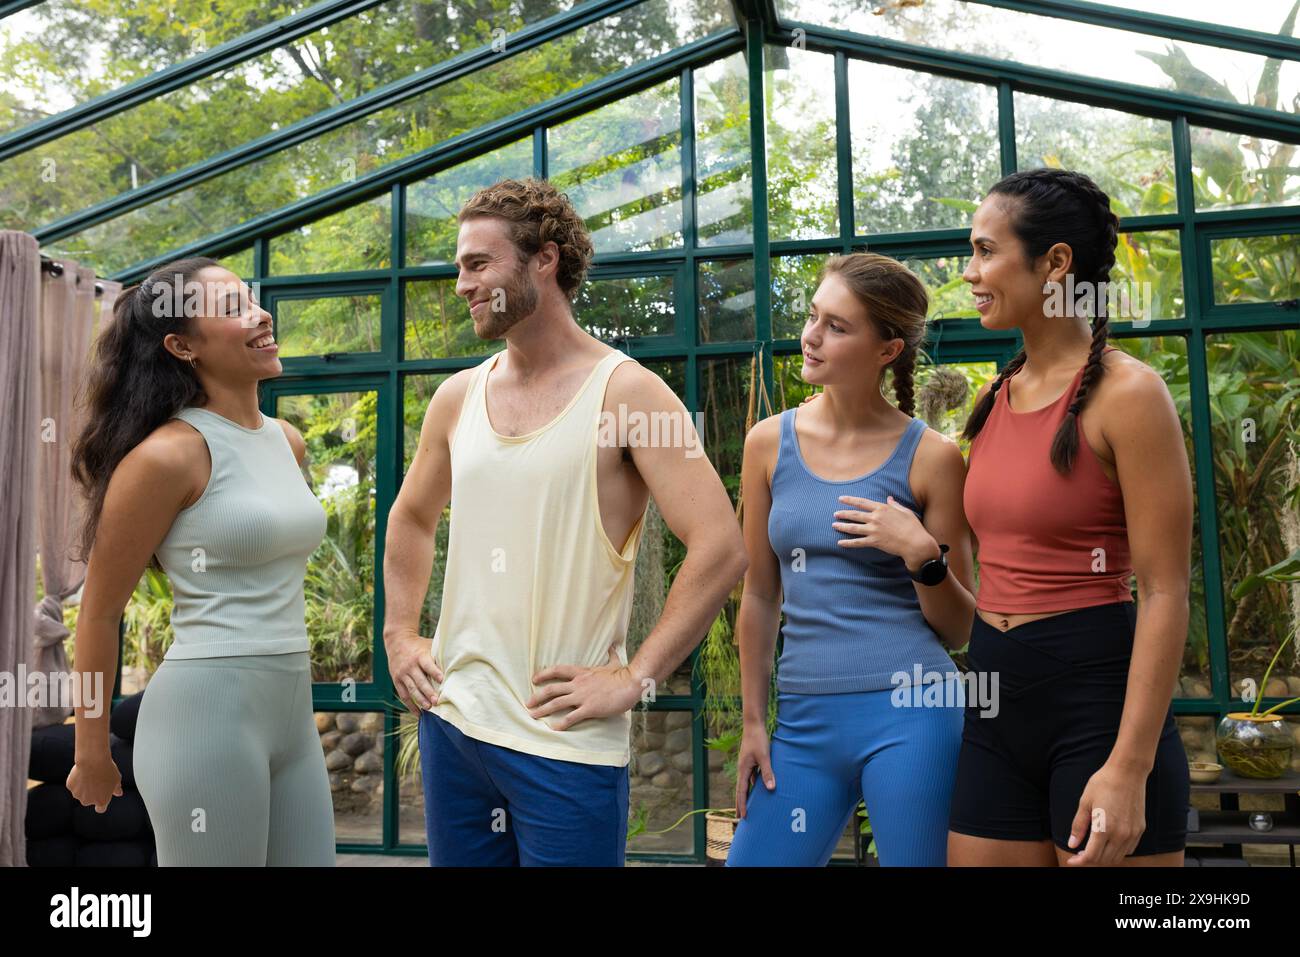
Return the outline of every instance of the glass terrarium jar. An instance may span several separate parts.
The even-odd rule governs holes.
[[[1290,767],[1294,741],[1290,730],[1282,716],[1276,714],[1265,716],[1255,715],[1245,712],[1228,713],[1221,721],[1216,731],[1216,746],[1225,763],[1239,776],[1256,779],[1279,779]]]

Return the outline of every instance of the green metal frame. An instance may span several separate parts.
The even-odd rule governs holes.
[[[8,0],[8,2],[0,2],[0,19],[35,5],[44,0]]]
[[[773,359],[799,352],[798,340],[772,338],[772,256],[847,252],[866,247],[901,258],[970,255],[967,229],[855,235],[850,142],[848,60],[870,60],[995,86],[1002,173],[1017,169],[1013,93],[1026,92],[1171,120],[1178,201],[1176,213],[1125,219],[1123,230],[1177,229],[1182,253],[1185,315],[1134,329],[1131,323],[1113,322],[1115,337],[1179,335],[1187,342],[1198,515],[1211,654],[1212,698],[1175,700],[1177,714],[1217,716],[1232,709],[1210,435],[1210,413],[1204,339],[1209,333],[1296,329],[1296,314],[1275,304],[1214,305],[1208,273],[1212,238],[1300,232],[1300,207],[1199,211],[1192,207],[1190,124],[1300,143],[1300,121],[1295,116],[979,57],[918,47],[814,25],[781,22],[771,0],[734,0],[740,31],[719,33],[443,143],[373,173],[122,271],[112,278],[136,282],[164,260],[199,252],[220,256],[253,246],[253,274],[272,313],[284,297],[379,292],[382,298],[380,353],[284,359],[284,376],[264,384],[262,409],[273,416],[280,396],[308,393],[376,390],[379,397],[373,681],[357,684],[355,703],[342,703],[338,683],[317,684],[312,691],[317,710],[385,711],[385,732],[396,732],[400,711],[384,705],[394,700],[381,638],[384,612],[382,569],[385,522],[403,473],[405,377],[465,369],[484,358],[408,359],[403,354],[406,282],[456,276],[452,266],[405,266],[405,192],[409,184],[526,136],[533,137],[533,175],[547,176],[547,129],[560,122],[676,77],[680,85],[684,245],[675,249],[598,256],[591,279],[671,274],[677,311],[672,335],[619,340],[618,345],[640,360],[680,359],[685,369],[685,405],[698,410],[701,363],[714,358],[745,360],[758,353],[768,394],[774,386]],[[795,241],[771,238],[767,206],[764,50],[794,42],[834,57],[840,230],[832,237]],[[753,242],[728,246],[700,246],[697,236],[694,98],[694,69],[743,51],[749,74]],[[477,50],[206,162],[39,230],[41,241],[60,238],[172,192],[195,180],[253,160],[488,62]],[[304,224],[386,193],[393,207],[390,267],[318,276],[269,276],[269,241]],[[1074,0],[978,0],[994,6],[1112,26],[1299,60],[1300,41]],[[702,343],[697,338],[700,263],[752,258],[755,290],[755,340]],[[1004,361],[1019,347],[1019,336],[989,333],[975,319],[935,322],[928,352],[935,362]],[[693,717],[694,803],[706,807],[708,775],[702,711],[704,688],[694,675],[689,695],[661,696],[650,708],[691,711]],[[541,43],[628,6],[630,0],[595,0],[515,34],[513,47]],[[393,747],[384,752],[385,802],[381,844],[339,844],[340,851],[423,855],[424,845],[399,841]],[[700,862],[704,853],[704,820],[695,815],[692,855],[630,854],[636,860]]]

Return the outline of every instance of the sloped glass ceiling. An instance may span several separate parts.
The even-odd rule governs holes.
[[[1255,54],[956,0],[775,0],[780,20],[809,23],[946,51],[973,54],[1110,81],[1128,83],[1225,102],[1295,113],[1300,103],[1300,61],[1274,59]],[[1288,18],[1294,15],[1295,0],[1252,0],[1246,3],[1147,2],[1127,5],[1189,19],[1199,16],[1212,22],[1250,28],[1268,33],[1294,35],[1294,21],[1284,30]]]
[[[0,195],[22,196],[14,211],[17,221],[47,225],[90,205],[85,197],[108,198],[178,171],[462,53],[492,43],[494,36],[502,36],[573,6],[571,0],[544,0],[484,16],[462,4],[431,4],[422,0],[390,0],[368,10],[45,144],[7,161],[0,176]],[[34,175],[52,169],[57,177]]]
[[[46,0],[0,20],[0,133],[8,133],[201,54],[228,41],[308,8],[311,0],[173,0],[166,4],[143,5],[122,0]]]
[[[47,245],[49,250],[95,263],[104,273],[153,258],[383,167],[456,136],[535,105],[723,29],[735,29],[728,0],[706,0],[686,5],[670,0],[649,0],[532,49],[503,55],[472,74],[451,81],[232,170],[185,187],[154,202]],[[222,122],[206,131],[209,145],[198,153],[215,154],[238,143],[222,142]],[[112,185],[103,193],[82,189],[80,202],[65,202],[65,208],[82,209],[116,193]],[[0,189],[28,189],[29,178],[18,178]],[[457,2],[473,30],[482,29]],[[414,0],[397,0],[414,6]]]

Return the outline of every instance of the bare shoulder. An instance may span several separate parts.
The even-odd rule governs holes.
[[[769,450],[774,450],[778,447],[780,438],[780,425],[781,413],[776,413],[757,421],[748,432],[745,439],[745,447],[747,451],[752,448],[756,451]]]
[[[471,379],[478,367],[472,366],[454,373],[438,385],[427,407],[423,427],[445,435],[449,435],[458,420],[463,403]]]
[[[300,431],[291,423],[282,419],[275,419],[282,429],[298,463],[301,465],[306,455],[306,443]]]
[[[211,466],[209,450],[202,434],[181,419],[170,419],[156,428],[122,458],[114,474],[114,481],[129,483],[130,487],[150,494],[166,489],[169,498],[174,497],[171,493],[178,489],[184,490],[183,502],[188,503],[195,501],[206,485]]]
[[[945,434],[928,426],[921,436],[914,459],[914,465],[919,464],[926,472],[938,470],[958,472],[965,472],[965,459],[957,442]]]
[[[129,458],[144,461],[156,467],[166,467],[186,464],[196,453],[201,458],[206,456],[207,444],[199,430],[180,419],[170,419],[157,427],[123,458],[124,464]]]
[[[1127,410],[1124,414],[1131,414],[1135,406],[1131,404],[1156,400],[1169,401],[1169,390],[1162,376],[1155,370],[1139,359],[1119,349],[1104,353],[1101,360],[1105,373],[1098,387],[1096,399],[1098,404],[1117,411],[1122,407]]]
[[[451,375],[439,385],[435,391],[434,401],[450,406],[454,405],[455,409],[459,412],[459,408],[468,389],[469,383],[477,367],[473,366],[468,368],[459,370]]]
[[[920,505],[925,506],[935,491],[954,487],[954,483],[963,483],[967,465],[958,443],[940,431],[927,427],[920,439],[909,472],[909,484]]]
[[[775,467],[780,445],[781,429],[781,413],[774,414],[756,422],[746,435],[743,454],[745,462],[754,462],[761,463],[769,479]]]
[[[651,411],[676,411],[684,409],[684,403],[660,376],[633,359],[619,363],[610,374],[606,388],[604,404],[606,408],[623,404],[632,409]]]

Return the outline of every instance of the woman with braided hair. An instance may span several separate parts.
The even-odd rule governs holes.
[[[859,801],[866,799],[881,865],[944,866],[948,817],[965,700],[959,674],[945,649],[967,643],[974,607],[971,549],[961,503],[965,466],[957,444],[912,416],[914,359],[926,332],[927,294],[917,277],[892,258],[865,252],[827,261],[801,336],[804,381],[824,387],[820,399],[758,422],[747,434],[742,467],[743,529],[749,561],[736,628],[740,649],[744,727],[738,762],[736,801],[740,820],[728,865],[826,865]],[[767,714],[773,657],[782,611],[784,644],[777,670],[777,726],[768,745]],[[891,369],[898,408],[881,393],[886,369]]]
[[[1165,383],[1153,369],[1107,344],[1107,287],[1119,226],[1106,194],[1081,172],[1036,168],[1011,174],[993,186],[972,219],[970,263],[966,272],[984,328],[1020,331],[1024,347],[979,395],[964,434],[971,442],[963,505],[979,550],[980,580],[968,656],[980,678],[997,677],[998,707],[983,714],[968,706],[952,804],[948,853],[952,865],[1182,865],[1189,800],[1188,767],[1170,705],[1187,630],[1192,506],[1190,473],[1179,418]],[[1061,287],[1084,292],[1077,301],[1092,308],[1055,309]],[[1136,573],[1138,602],[1135,610],[1129,578]]]

